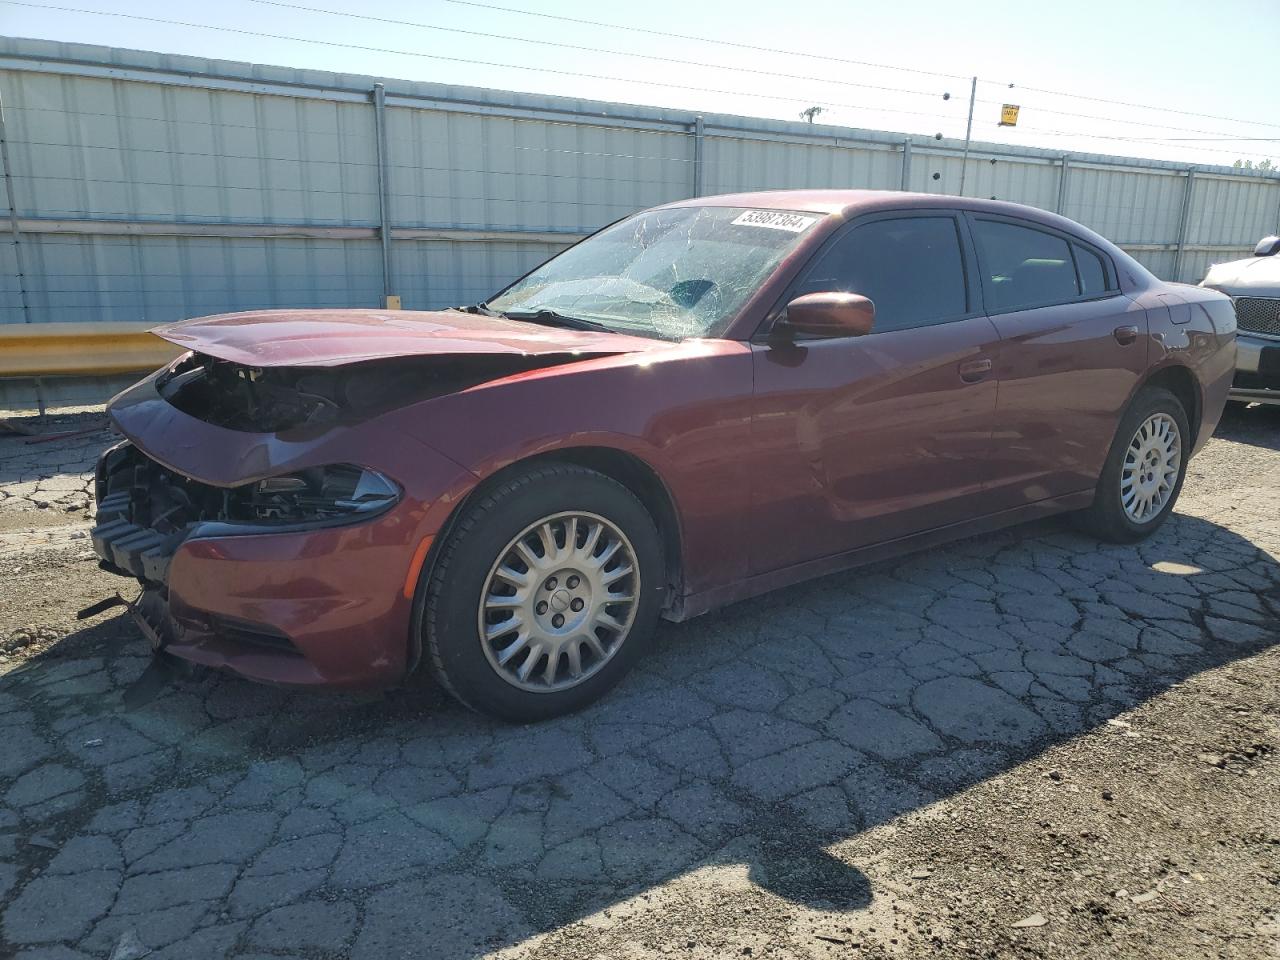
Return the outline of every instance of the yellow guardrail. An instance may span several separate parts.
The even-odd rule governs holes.
[[[121,322],[71,323],[0,324],[0,377],[89,376],[149,371],[162,366],[183,351],[149,332],[154,324]]]

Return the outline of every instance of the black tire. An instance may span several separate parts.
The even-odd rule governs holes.
[[[419,590],[423,600],[418,620],[426,663],[445,690],[471,709],[509,721],[532,722],[573,712],[602,697],[648,650],[662,606],[666,579],[662,543],[650,513],[629,489],[606,475],[579,465],[547,461],[527,468],[476,494],[453,527]],[[640,586],[630,627],[597,672],[567,689],[534,693],[506,680],[486,654],[478,623],[479,605],[492,569],[515,537],[544,518],[567,512],[590,513],[606,520],[627,537],[637,562]]]
[[[1168,390],[1157,387],[1145,387],[1139,391],[1122,417],[1099,479],[1093,505],[1074,515],[1078,527],[1102,540],[1114,543],[1133,543],[1148,537],[1163,524],[1174,508],[1184,481],[1191,447],[1191,435],[1186,413],[1180,401]],[[1159,413],[1167,414],[1176,424],[1180,442],[1180,459],[1176,481],[1168,498],[1155,514],[1141,522],[1136,521],[1126,513],[1121,496],[1121,477],[1127,452],[1140,426],[1150,417]]]

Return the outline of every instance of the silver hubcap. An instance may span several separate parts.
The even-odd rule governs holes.
[[[478,616],[480,640],[487,659],[505,681],[530,692],[554,692],[577,685],[599,672],[624,643],[635,616],[640,587],[638,566],[632,545],[620,530],[601,516],[587,513],[560,513],[539,520],[515,537],[499,555],[486,580]]]
[[[1158,413],[1148,418],[1139,427],[1127,448],[1120,481],[1122,505],[1128,517],[1138,523],[1147,522],[1159,514],[1168,502],[1178,478],[1181,460],[1181,439],[1177,424],[1168,414]]]

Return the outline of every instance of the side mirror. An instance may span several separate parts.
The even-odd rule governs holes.
[[[1273,235],[1265,237],[1259,241],[1254,250],[1254,255],[1261,257],[1276,255],[1280,250],[1280,236]]]
[[[829,338],[861,336],[871,332],[875,316],[875,307],[872,301],[858,294],[834,292],[814,292],[797,297],[788,303],[785,316],[775,324],[775,330],[788,334],[800,333],[818,337]]]

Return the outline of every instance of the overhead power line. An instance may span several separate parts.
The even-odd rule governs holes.
[[[776,48],[714,38],[676,33],[670,31],[653,29],[513,8],[471,0],[444,0],[454,4],[565,22],[614,29],[669,39],[673,38],[754,51],[804,57],[832,62],[880,69],[884,69],[955,80],[968,80],[968,77],[909,67],[850,59],[821,54]]]
[[[889,107],[819,100],[809,97],[801,97],[697,86],[658,80],[638,79],[502,62],[495,62],[407,50],[296,36],[292,35],[126,13],[33,2],[29,0],[0,0],[0,3],[25,7],[96,16],[113,17],[122,19],[213,31],[237,35],[347,49],[412,57],[478,66],[512,69],[599,81],[633,83],[679,90],[730,96],[741,96],[790,103],[818,104],[822,106],[906,116],[916,116],[955,122],[960,118],[936,112],[915,111]],[[1060,131],[1040,131],[1048,135],[1160,144],[1164,140],[1184,139],[1188,142],[1203,139],[1219,139],[1233,142],[1251,140],[1271,142],[1272,138],[1236,138],[1227,136],[1208,138],[1180,138],[1166,137],[1153,139]],[[356,14],[348,14],[276,0],[254,0],[282,7],[358,18],[399,25],[425,27],[429,25]],[[1222,131],[1206,131],[1135,121],[1122,121],[1117,118],[1067,112],[1035,107],[1039,111],[1094,120],[1129,123],[1164,130],[1218,134]],[[446,0],[446,2],[504,10],[510,9],[468,0]],[[850,84],[885,91],[920,94],[925,92],[860,84]],[[476,31],[458,31],[492,38],[507,39],[501,35],[483,33]],[[782,74],[773,75],[824,82],[818,78],[804,77]],[[515,12],[543,16],[527,11],[511,10]],[[998,101],[980,100],[978,102],[993,104]],[[1210,151],[1209,147],[1196,147],[1195,149]],[[687,65],[691,62],[670,60]],[[644,28],[633,28],[645,33]],[[591,48],[574,47],[574,49],[595,49]],[[1214,150],[1211,152],[1235,152]],[[746,69],[730,67],[725,69]],[[765,72],[749,70],[745,72]]]
[[[1152,138],[1084,133],[1047,129],[1029,126],[1022,129],[1039,136],[1054,137],[1071,137],[1080,140],[1094,139],[1116,142],[1139,143],[1168,147],[1174,142],[1210,140],[1215,143],[1226,142],[1221,138]],[[1250,157],[1267,158],[1269,154],[1206,146],[1196,146],[1195,150],[1246,158]],[[1279,138],[1268,142],[1280,142]]]
[[[1280,137],[1159,137],[1150,139],[1149,142],[1267,142],[1280,143]],[[1108,139],[1147,139],[1134,137],[1123,137],[1115,136]],[[1082,136],[1076,133],[1069,135]]]
[[[482,31],[315,7],[278,0],[249,0],[255,3],[282,8],[361,20],[377,23],[459,34],[493,40],[502,40],[596,54],[620,56],[704,69],[715,69],[782,79],[787,79],[898,93],[937,99],[942,95],[942,91],[931,91],[788,73],[734,65],[707,63],[651,54],[641,53]]]
[[[591,80],[638,84],[693,92],[746,97],[792,103],[815,104],[828,107],[952,120],[957,119],[943,114],[793,96],[681,84],[661,80],[637,79],[535,66],[472,59],[400,49],[326,40],[133,14],[31,2],[27,0],[0,0],[6,4],[41,9],[216,31],[237,35],[347,49],[428,59],[501,69],[511,69]]]
[[[1068,92],[1017,84],[1008,84],[1000,82],[979,79],[979,83],[993,85],[1025,91],[1132,108],[1149,110],[1186,116],[1259,126],[1265,126],[1280,129],[1280,123],[1275,123],[1257,120],[1249,120],[1214,114],[1204,113],[1179,109]]]
[[[667,38],[673,38],[742,49],[883,69],[901,71],[965,81],[968,77],[888,64],[846,59],[808,51],[761,46],[711,37],[683,34],[611,22],[571,17],[515,8],[473,0],[444,0],[448,3],[564,22],[606,28]],[[988,80],[978,82],[1032,92],[1089,100],[1116,105],[1232,122],[1280,128],[1280,124],[1196,112],[1145,104],[1115,100],[1068,92]]]
[[[1028,112],[1032,111],[1081,119],[1124,124],[1128,126],[1136,126],[1162,130],[1170,130],[1189,133],[1206,134],[1227,138],[1231,138],[1230,132],[1183,127],[1170,124],[1153,122],[1059,110],[1038,105],[1024,107]],[[1001,101],[978,98],[976,102],[989,105],[1000,105]]]

